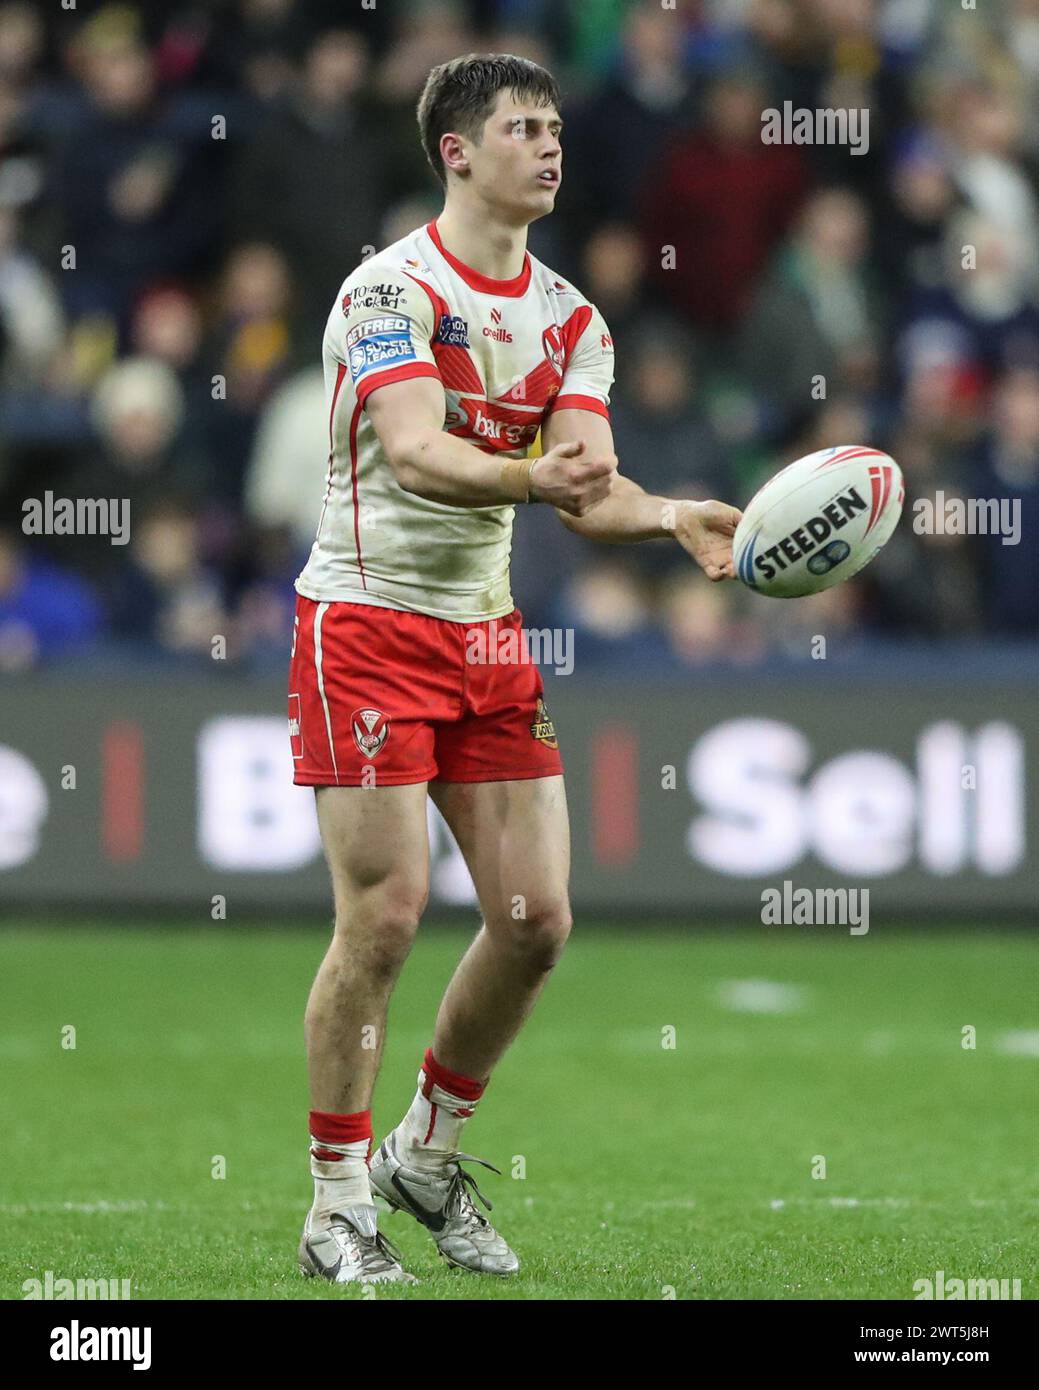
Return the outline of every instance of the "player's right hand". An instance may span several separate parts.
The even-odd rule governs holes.
[[[612,454],[594,459],[585,457],[585,441],[560,443],[536,461],[530,476],[530,492],[533,500],[549,504],[573,516],[581,517],[609,495],[617,472],[618,459]]]

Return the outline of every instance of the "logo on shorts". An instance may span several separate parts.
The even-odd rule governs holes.
[[[558,744],[554,724],[548,712],[542,697],[538,697],[534,721],[529,728],[534,739],[543,742],[549,749],[558,750]]]
[[[360,708],[352,713],[351,722],[356,743],[362,755],[371,759],[375,757],[384,745],[390,730],[388,719],[381,711],[371,708]]]
[[[293,760],[301,760],[304,751],[301,728],[301,696],[297,693],[289,693],[288,721],[292,755]]]

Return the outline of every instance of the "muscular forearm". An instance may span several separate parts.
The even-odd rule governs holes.
[[[569,529],[589,539],[608,544],[623,544],[663,538],[674,538],[676,517],[683,503],[649,494],[630,479],[618,476],[610,495],[580,518],[559,513]]]
[[[510,492],[503,481],[501,456],[486,453],[469,443],[440,430],[430,428],[422,431],[410,441],[406,450],[393,460],[393,470],[398,483],[406,491],[431,500],[464,507],[505,505],[516,500],[515,491]]]

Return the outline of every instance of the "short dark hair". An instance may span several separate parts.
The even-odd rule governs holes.
[[[432,68],[419,99],[417,113],[423,148],[437,178],[446,187],[446,173],[439,149],[440,139],[445,132],[457,131],[472,139],[477,139],[500,91],[511,91],[519,100],[530,99],[535,105],[560,107],[560,94],[555,78],[547,70],[530,60],[510,54],[468,54]]]

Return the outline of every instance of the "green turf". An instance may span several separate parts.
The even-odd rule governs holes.
[[[1022,934],[819,936],[789,928],[751,936],[683,935],[638,928],[624,933],[578,932],[526,1032],[498,1070],[465,1143],[505,1171],[481,1184],[524,1264],[519,1278],[505,1283],[450,1270],[436,1258],[426,1232],[401,1214],[385,1224],[422,1284],[407,1291],[378,1290],[381,1298],[911,1298],[918,1277],[1021,1277],[1023,1298],[1036,1297],[1039,1202],[1038,1057],[1005,1039],[1039,1030],[1039,943]],[[4,1140],[0,1179],[0,1297],[19,1298],[27,1277],[131,1278],[134,1298],[351,1298],[358,1292],[301,1279],[294,1264],[298,1233],[309,1199],[302,1007],[325,941],[318,930],[107,930],[82,925],[63,929],[11,928],[0,934],[0,1078]],[[440,993],[464,944],[465,934],[430,927],[416,945],[393,1002],[386,1056],[374,1107],[377,1133],[395,1123],[409,1098]],[[799,987],[790,1012],[737,1012],[725,1004],[725,982],[760,979]],[[76,1050],[61,1049],[61,1028],[76,1026]],[[960,1046],[963,1026],[977,1028],[977,1050]],[[226,1157],[226,1179],[210,1176],[214,1155]],[[810,1176],[814,1155],[826,1157],[826,1179]],[[665,1027],[676,1028],[676,1047],[660,1046]]]

